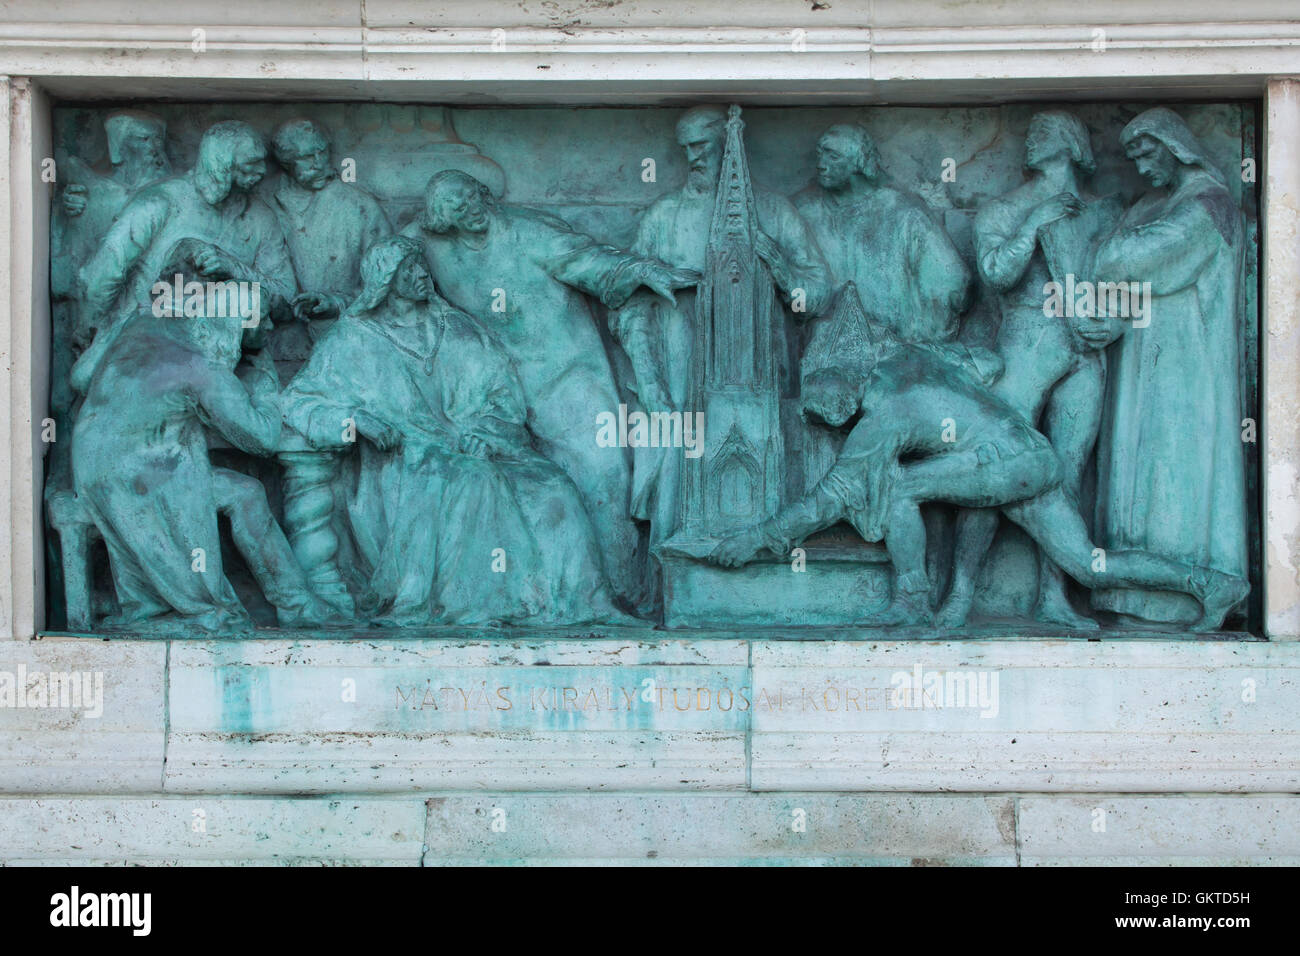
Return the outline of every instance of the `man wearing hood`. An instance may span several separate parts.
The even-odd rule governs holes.
[[[379,452],[363,458],[350,514],[352,535],[371,575],[361,603],[377,625],[424,626],[435,624],[632,622],[614,609],[591,522],[573,480],[533,448],[524,388],[509,357],[497,339],[435,293],[419,243],[407,237],[387,237],[372,245],[361,261],[362,294],[318,343],[310,360],[285,390],[285,420],[318,449],[345,452],[359,434]]]
[[[1243,218],[1222,177],[1182,119],[1168,108],[1153,108],[1134,118],[1120,134],[1127,153],[1153,188],[1127,211],[1117,229],[1098,248],[1094,273],[1099,280],[1152,284],[1144,324],[1079,318],[1081,333],[1103,341],[1119,338],[1110,351],[1109,396],[1098,453],[1097,531],[1104,549],[1139,548],[1245,579],[1247,534],[1241,391],[1242,292],[1245,238]],[[1150,622],[1170,623],[1194,620],[1195,610],[1183,597],[1144,590],[1111,588],[1093,591],[1093,606]]]

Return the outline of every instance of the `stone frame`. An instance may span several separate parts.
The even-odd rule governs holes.
[[[1284,248],[1296,225],[1298,174],[1288,167],[1295,150],[1296,80],[1282,75],[1290,48],[1300,37],[1294,22],[1197,22],[1198,3],[1177,22],[1086,28],[1069,23],[1069,4],[1059,2],[1036,8],[1044,26],[965,24],[958,33],[938,23],[930,4],[913,5],[909,15],[881,3],[868,27],[855,3],[830,16],[789,13],[769,0],[752,6],[753,26],[719,28],[697,25],[705,15],[684,3],[673,27],[640,2],[579,27],[542,28],[518,21],[526,15],[455,3],[430,16],[443,22],[433,43],[405,24],[403,2],[368,6],[366,25],[349,26],[346,3],[322,12],[323,25],[303,28],[234,22],[202,29],[210,50],[190,52],[184,4],[168,6],[173,26],[102,25],[89,34],[84,24],[0,25],[0,53],[5,54],[3,156],[9,272],[0,288],[9,317],[2,330],[10,404],[3,439],[9,476],[0,493],[10,546],[0,560],[0,637],[31,638],[42,630],[44,609],[44,535],[39,510],[42,464],[39,431],[48,389],[48,191],[40,183],[40,161],[49,153],[51,96],[70,100],[154,97],[207,100],[288,97],[471,103],[510,97],[515,104],[619,102],[632,104],[671,103],[725,95],[753,103],[990,102],[1018,100],[1214,96],[1263,97],[1264,187],[1260,213],[1263,285],[1261,349],[1264,633],[1274,641],[1300,638],[1300,504],[1300,426],[1295,425],[1298,315],[1294,252]],[[676,64],[684,47],[692,52],[684,78],[670,82],[641,74],[636,63],[647,56]],[[102,51],[121,48],[136,54],[128,70]],[[290,4],[273,4],[269,16],[288,11]],[[1244,68],[1233,56],[1250,52]],[[503,26],[485,25],[497,13]]]

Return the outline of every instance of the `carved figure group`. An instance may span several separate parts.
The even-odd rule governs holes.
[[[1096,165],[1088,126],[1067,111],[1035,114],[1024,139],[1025,182],[977,209],[969,265],[933,208],[892,178],[864,125],[834,124],[815,142],[816,180],[788,198],[752,187],[738,107],[690,108],[675,126],[687,180],[649,205],[627,250],[605,243],[550,213],[504,201],[462,169],[432,170],[418,213],[404,228],[372,191],[338,176],[328,129],[312,119],[288,119],[264,137],[245,122],[219,121],[201,136],[193,169],[171,176],[164,120],[136,110],[107,116],[108,168],[78,162],[54,209],[54,415],[72,434],[52,455],[46,494],[51,523],[61,535],[68,618],[84,627],[174,627],[239,634],[252,625],[226,569],[235,553],[283,627],[629,624],[662,620],[669,599],[709,601],[750,579],[753,561],[780,561],[816,535],[851,527],[842,567],[881,567],[869,550],[883,541],[890,592],[884,607],[856,606],[852,592],[833,596],[847,624],[964,626],[1003,515],[1038,546],[1035,618],[1065,628],[1098,628],[1072,578],[1109,623],[1218,629],[1247,595],[1245,458],[1240,440],[1245,224],[1221,174],[1176,112],[1152,108],[1125,126],[1120,142],[1152,189],[1129,208],[1087,187]],[[983,290],[1001,318],[991,349],[961,343],[962,319]],[[112,578],[111,611],[96,622],[86,547],[102,537]],[[654,440],[598,442],[596,422],[630,408]],[[707,435],[693,455],[670,436],[697,413]],[[936,532],[936,506],[955,514],[950,541]],[[1089,303],[1054,301],[1086,287]],[[1095,485],[1096,515],[1081,507]]]

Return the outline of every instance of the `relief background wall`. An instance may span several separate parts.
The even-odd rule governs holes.
[[[73,155],[94,166],[105,161],[104,118],[116,108],[137,106],[167,120],[169,153],[175,173],[190,169],[202,131],[223,118],[245,121],[268,137],[283,120],[306,115],[331,131],[335,167],[346,158],[355,159],[357,184],[377,195],[397,232],[417,215],[429,175],[468,154],[442,145],[450,134],[475,147],[503,173],[505,199],[557,214],[576,228],[623,249],[631,246],[644,209],[685,180],[685,162],[673,129],[682,109],[662,107],[450,108],[404,104],[298,103],[127,103],[55,106],[54,119],[56,155]],[[1119,144],[1119,130],[1152,102],[1063,103],[971,107],[750,107],[744,111],[746,146],[755,187],[790,196],[813,180],[816,138],[830,125],[855,121],[868,127],[882,154],[885,167],[897,184],[922,196],[974,271],[972,225],[977,208],[1023,182],[1024,134],[1033,113],[1048,109],[1069,109],[1089,126],[1097,169],[1088,186],[1099,196],[1118,194],[1126,208],[1148,189]],[[1242,416],[1258,419],[1258,174],[1244,182],[1242,160],[1257,155],[1258,108],[1252,101],[1174,104],[1225,176],[1230,192],[1245,214],[1249,234],[1240,366],[1245,370]],[[975,614],[1025,618],[1032,609],[1036,563],[1024,533],[1005,522],[998,543],[986,561]],[[1252,565],[1247,629],[1259,633],[1261,600],[1258,443],[1246,447]],[[999,321],[994,297],[981,286],[977,301],[963,319],[962,341],[991,346]],[[603,305],[591,300],[622,387],[633,380],[624,354],[608,337]],[[269,200],[280,181],[280,168],[268,157],[268,174],[258,189]],[[264,601],[249,581],[238,590],[255,614]],[[276,499],[277,468],[254,468]],[[52,622],[61,618],[59,588],[50,587]],[[644,159],[655,160],[655,182],[642,180]],[[955,181],[942,181],[945,159],[955,162]],[[242,560],[231,550],[228,563],[242,574]],[[449,116],[454,135],[441,129]],[[1090,522],[1091,500],[1082,509]]]

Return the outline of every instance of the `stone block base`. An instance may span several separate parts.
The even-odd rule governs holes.
[[[1298,863],[1300,854],[1300,644],[1239,641],[783,640],[646,633],[633,637],[197,641],[48,639],[0,644],[0,854],[2,862],[301,863],[832,863],[837,864]],[[63,693],[69,674],[78,674],[79,695]]]
[[[247,798],[206,795],[154,797],[0,798],[0,865],[542,865],[990,865],[1295,865],[1300,862],[1300,796],[823,793],[653,794],[484,793],[381,798],[358,796]]]
[[[815,563],[816,573],[801,573],[792,567],[792,559],[764,557],[741,568],[725,568],[680,555],[662,555],[660,560],[663,568],[665,624],[668,628],[749,627],[842,627],[867,623],[872,615],[884,607],[890,596],[892,567],[882,549],[858,548],[851,552],[832,551],[819,555],[809,548],[804,560]]]

